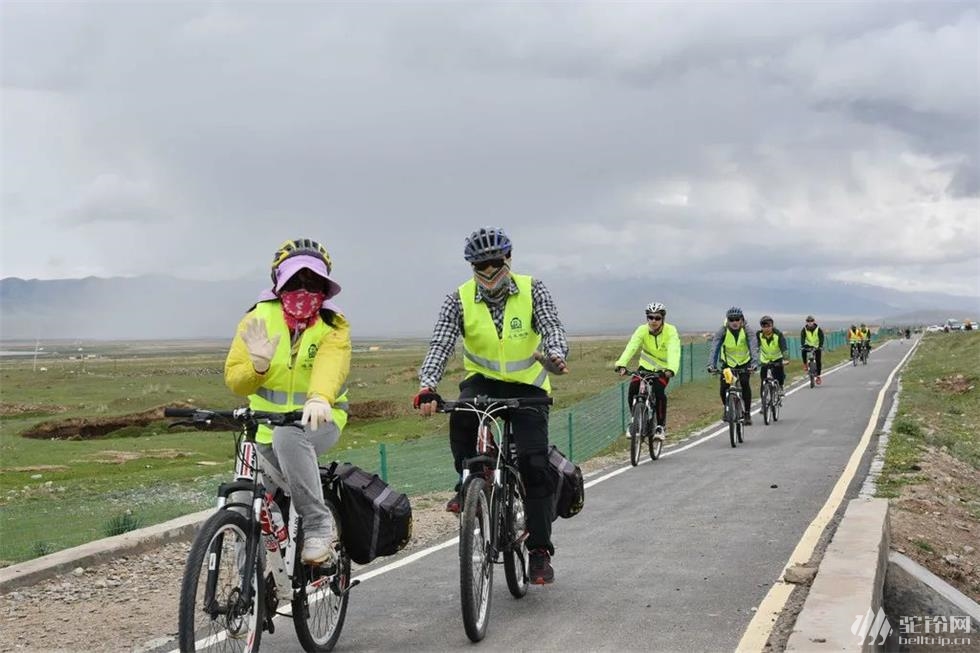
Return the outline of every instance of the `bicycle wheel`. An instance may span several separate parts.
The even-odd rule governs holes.
[[[305,651],[320,653],[331,651],[339,639],[345,618],[349,595],[351,561],[343,546],[339,547],[334,567],[326,569],[318,565],[304,565],[301,560],[303,533],[301,525],[297,539],[294,580],[295,594],[291,604],[294,627],[299,641]],[[334,530],[338,537],[341,533],[340,519],[336,507],[328,500],[326,505],[330,512]]]
[[[464,627],[468,638],[474,642],[482,640],[486,633],[490,611],[493,565],[491,550],[492,537],[490,508],[485,479],[476,476],[470,478],[465,487],[464,503],[460,523],[460,568],[461,604]]]
[[[815,377],[816,377],[814,364],[811,363],[808,369],[809,382],[809,386],[811,389],[815,387]]]
[[[646,408],[644,400],[638,397],[634,403],[630,434],[630,461],[633,466],[637,465],[639,461],[643,438],[648,426],[647,421]]]
[[[770,421],[770,406],[772,401],[771,396],[771,389],[768,382],[763,382],[761,389],[761,413],[762,413],[765,425],[769,425]]]
[[[522,525],[526,523],[525,511],[523,498],[516,482],[512,480],[508,485],[506,506],[501,515],[500,532],[507,534],[508,542],[503,552],[503,557],[505,576],[509,592],[517,599],[523,598],[527,592],[529,584],[528,574],[529,564],[529,555],[526,544],[526,534]],[[521,532],[515,532],[519,527]]]
[[[737,399],[733,396],[729,397],[727,414],[729,426],[730,443],[733,448],[737,446],[737,437],[736,428],[741,425],[741,421],[742,417],[739,410]]]
[[[781,405],[782,399],[779,395],[780,389],[775,390],[775,399],[772,401],[771,406],[772,420],[774,422],[778,421]]]
[[[262,632],[265,585],[262,571],[261,546],[256,542],[256,562],[251,570],[244,569],[250,526],[246,517],[230,510],[221,510],[208,519],[201,527],[189,554],[182,581],[178,617],[179,647],[182,652],[201,651],[232,651],[250,653],[258,650]],[[251,584],[252,598],[247,604],[242,604],[243,580]]]

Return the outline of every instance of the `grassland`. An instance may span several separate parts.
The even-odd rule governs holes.
[[[24,438],[21,434],[42,422],[124,415],[181,402],[203,407],[226,408],[243,403],[226,389],[221,377],[225,352],[219,343],[203,344],[173,343],[142,348],[131,343],[105,343],[84,348],[98,358],[77,360],[55,359],[43,361],[44,372],[34,370],[33,360],[1,359],[0,367],[0,561],[16,561],[104,536],[113,520],[150,524],[210,506],[215,486],[232,469],[233,443],[228,434],[169,430],[163,420],[144,426],[129,426],[95,439],[51,440]],[[352,417],[339,444],[328,456],[346,459],[359,452],[376,454],[379,443],[391,444],[447,432],[445,416],[422,420],[411,410],[411,398],[417,389],[416,371],[425,351],[425,343],[357,343],[350,378]],[[627,339],[573,339],[569,359],[571,374],[553,378],[556,409],[576,405],[621,383],[611,368]],[[718,419],[717,382],[705,379],[671,387],[670,432],[674,439]],[[451,362],[440,391],[452,397],[463,370],[458,358]],[[425,464],[448,467],[448,448],[433,440],[436,459]],[[826,367],[845,357],[846,350],[826,353]],[[604,411],[619,411],[618,393],[612,393],[613,401]],[[625,444],[613,439],[604,452],[615,451]]]

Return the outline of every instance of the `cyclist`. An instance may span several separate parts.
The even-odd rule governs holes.
[[[741,308],[732,306],[726,313],[727,323],[714,334],[708,359],[708,371],[713,372],[717,371],[719,363],[725,367],[729,367],[738,375],[742,391],[742,398],[745,406],[744,425],[752,425],[750,410],[752,399],[751,387],[749,382],[750,372],[758,368],[759,357],[757,339],[753,330],[745,324],[744,315]],[[729,386],[723,375],[720,379],[720,396],[724,408],[726,401],[726,393]],[[723,412],[723,421],[728,416]]]
[[[625,375],[627,370],[626,366],[637,352],[640,351],[638,365],[640,369],[664,372],[651,385],[657,400],[656,426],[654,430],[654,437],[661,439],[665,438],[667,400],[666,387],[679,368],[680,362],[680,338],[674,325],[665,322],[666,306],[656,301],[647,305],[645,310],[647,322],[637,327],[616,363],[616,371],[621,375]],[[628,392],[629,405],[631,408],[639,390],[640,378],[634,378],[631,383]]]
[[[300,422],[274,428],[260,426],[256,435],[257,448],[272,493],[279,486],[290,493],[293,508],[300,514],[306,535],[301,556],[304,564],[328,564],[334,553],[336,534],[323,498],[317,458],[336,443],[347,420],[346,379],[350,369],[351,343],[348,323],[332,299],[342,289],[331,277],[331,260],[324,246],[308,238],[284,242],[275,252],[271,268],[272,288],[263,292],[239,324],[225,363],[224,375],[227,386],[237,394],[247,396],[251,409],[272,412],[287,412],[303,409]]]
[[[567,338],[550,292],[540,280],[511,272],[512,242],[501,228],[485,227],[475,231],[465,240],[464,259],[471,264],[473,276],[446,297],[435,325],[429,349],[419,369],[420,388],[412,403],[425,416],[433,414],[442,398],[435,392],[461,333],[466,376],[459,386],[461,401],[481,394],[496,397],[542,397],[550,394],[551,387],[548,372],[560,374],[567,372],[565,361],[568,353]],[[551,536],[553,483],[548,464],[548,407],[533,407],[510,412],[520,468],[526,491],[526,509],[530,563],[529,576],[532,584],[552,583],[554,575],[550,560],[554,552]],[[449,422],[451,449],[457,473],[462,474],[464,460],[476,455],[477,417],[469,412],[452,412]],[[445,509],[458,514],[460,510],[460,483]]]
[[[783,333],[774,327],[774,321],[771,316],[765,315],[760,320],[761,331],[757,333],[762,382],[765,381],[767,371],[771,370],[773,378],[780,384],[780,397],[784,396],[783,389],[785,378],[785,372],[784,367],[789,361],[788,343]]]
[[[850,348],[850,355],[853,359],[856,352],[860,353],[860,348],[862,345],[863,335],[861,330],[856,325],[852,324],[847,333],[847,338]]]
[[[808,315],[805,320],[805,326],[801,329],[800,338],[804,370],[806,370],[807,364],[807,355],[810,350],[814,351],[814,355],[816,367],[816,373],[815,384],[821,385],[822,361],[822,350],[824,343],[824,332],[817,324],[813,315]]]
[[[870,330],[865,323],[861,323],[859,327],[859,331],[861,335],[861,343],[867,353],[870,354],[871,348],[871,334]]]

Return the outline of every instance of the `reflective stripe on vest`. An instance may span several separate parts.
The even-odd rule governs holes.
[[[760,333],[759,343],[760,347],[760,363],[770,363],[779,360],[783,357],[779,344],[779,336],[774,332],[771,338],[767,340],[766,336]]]
[[[296,349],[296,358],[292,361],[291,337],[283,316],[280,301],[259,302],[250,315],[264,320],[270,339],[274,340],[277,333],[280,337],[268,371],[263,379],[263,385],[249,396],[249,406],[254,410],[280,413],[301,410],[306,400],[314,361],[321,341],[333,328],[318,319],[315,324],[305,330]],[[342,431],[347,422],[349,406],[346,385],[341,388],[332,406],[333,420]],[[256,434],[256,442],[268,444],[272,442],[272,428],[260,424]]]
[[[531,276],[511,274],[519,292],[508,296],[504,309],[502,333],[499,337],[487,303],[475,301],[476,283],[472,278],[458,287],[463,313],[463,346],[464,368],[469,376],[480,374],[488,378],[531,385],[542,388],[550,394],[551,387],[547,372],[534,356],[541,342],[541,336],[533,331],[531,327],[533,313],[532,280]]]
[[[750,349],[747,340],[746,333],[744,328],[740,328],[738,334],[737,339],[732,335],[731,330],[726,327],[726,331],[721,353],[721,359],[727,366],[740,366],[748,364],[751,359]]]

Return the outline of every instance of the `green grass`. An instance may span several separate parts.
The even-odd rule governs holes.
[[[927,447],[939,448],[976,469],[980,469],[980,396],[977,363],[980,359],[980,331],[946,334],[926,334],[902,375],[902,387],[897,414],[885,456],[885,463],[878,485],[878,497],[897,497],[903,486],[923,479],[917,472],[923,450]]]

